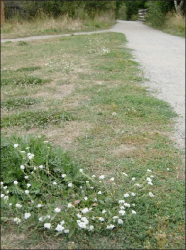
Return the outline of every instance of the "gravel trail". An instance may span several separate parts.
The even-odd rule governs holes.
[[[154,96],[171,104],[171,105],[179,116],[176,120],[175,131],[173,138],[177,147],[185,149],[185,39],[180,37],[170,35],[158,30],[156,30],[145,25],[140,22],[128,21],[120,21],[118,20],[116,25],[111,28],[112,29],[93,32],[83,32],[73,33],[76,35],[98,33],[109,32],[107,31],[117,32],[125,34],[128,41],[127,47],[131,49],[135,60],[139,62],[146,78],[150,80],[143,84],[148,86]],[[49,38],[54,37],[69,36],[72,34],[66,34],[64,35],[38,36],[14,39],[2,39],[1,42],[10,41],[18,41]]]

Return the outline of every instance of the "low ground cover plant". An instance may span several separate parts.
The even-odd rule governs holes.
[[[116,176],[95,175],[89,176],[85,170],[80,168],[70,159],[66,153],[61,150],[56,151],[48,141],[44,141],[43,138],[15,138],[11,139],[3,138],[2,148],[2,169],[1,188],[2,208],[6,209],[6,216],[2,216],[2,220],[15,222],[20,227],[26,227],[37,229],[47,229],[58,234],[63,233],[72,235],[75,230],[97,231],[104,230],[110,230],[120,227],[134,216],[133,220],[137,219],[141,199],[146,199],[147,205],[154,203],[150,199],[155,199],[152,190],[154,174],[149,168],[141,179],[130,176],[124,172],[120,173]],[[119,187],[115,182],[115,178],[120,183]]]

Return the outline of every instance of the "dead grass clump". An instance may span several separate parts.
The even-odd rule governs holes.
[[[165,30],[171,31],[171,30],[177,33],[179,33],[185,35],[185,18],[182,14],[178,14],[169,12],[166,17],[165,26]]]
[[[78,145],[77,137],[82,136],[82,137],[86,135],[87,131],[92,127],[90,123],[84,122],[71,121],[69,122],[67,121],[62,128],[56,128],[55,126],[55,130],[52,126],[44,131],[45,135],[48,139],[50,141],[57,145],[58,145],[67,150],[71,150]]]

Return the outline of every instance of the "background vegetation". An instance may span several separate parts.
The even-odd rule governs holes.
[[[16,29],[21,31],[25,25],[28,31],[33,30],[29,35],[37,35],[69,32],[73,30],[82,30],[86,31],[96,29],[108,28],[112,26],[116,19],[127,20],[131,20],[133,21],[138,20],[138,10],[146,8],[148,9],[148,14],[146,18],[146,24],[154,28],[159,29],[174,35],[185,36],[185,1],[180,11],[176,13],[174,1],[148,1],[144,0],[138,1],[128,1],[125,0],[121,1],[5,1],[5,16],[6,22],[1,31],[4,39],[4,34],[6,34],[6,38],[12,38],[12,32]],[[31,23],[40,28],[34,29],[30,26]],[[45,22],[45,27],[41,27],[42,22]],[[22,32],[22,36],[24,36],[26,32]],[[176,2],[180,5],[180,0]]]

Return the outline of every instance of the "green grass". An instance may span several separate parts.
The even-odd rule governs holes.
[[[112,230],[101,230],[92,234],[91,232],[75,231],[71,238],[62,235],[55,238],[55,234],[40,227],[34,230],[34,219],[31,225],[18,227],[11,221],[2,221],[2,248],[20,248],[45,249],[49,248],[96,249],[184,249],[184,173],[182,157],[183,152],[175,147],[173,142],[170,138],[174,126],[173,118],[177,116],[169,104],[150,95],[148,89],[142,85],[144,79],[136,63],[130,54],[130,50],[124,47],[126,40],[124,35],[113,33],[105,33],[86,36],[75,36],[34,41],[29,41],[28,46],[16,46],[16,54],[14,43],[7,43],[2,46],[2,123],[2,175],[4,183],[11,186],[13,181],[20,172],[21,157],[13,147],[14,142],[20,144],[23,150],[30,145],[30,151],[36,155],[36,165],[46,164],[46,148],[38,137],[42,135],[51,142],[50,146],[52,153],[50,160],[52,172],[56,167],[63,172],[64,166],[73,163],[74,170],[82,168],[90,175],[94,174],[98,176],[103,174],[109,178],[114,176],[116,185],[114,189],[117,197],[119,191],[131,185],[132,181],[121,181],[121,171],[136,178],[136,182],[143,182],[147,169],[151,169],[154,176],[153,181],[153,186],[149,186],[139,191],[135,209],[138,214],[134,217],[126,217],[125,222],[122,227],[118,227]],[[12,217],[10,211],[2,207],[3,217]],[[42,84],[33,84],[34,81],[27,81],[33,77],[33,71],[35,79],[40,79]],[[146,194],[147,189],[156,195],[151,200]],[[107,193],[111,189],[107,180],[104,187]],[[52,188],[47,190],[55,197],[55,193]],[[44,191],[39,186],[40,194],[47,195]],[[69,151],[63,161],[64,151]],[[56,178],[60,181],[61,177],[56,174]],[[114,207],[110,201],[111,212]],[[34,131],[33,137],[27,136]],[[10,181],[6,180],[7,176],[10,176]],[[57,199],[62,197],[57,193]],[[75,182],[77,177],[73,177]],[[123,191],[119,194],[123,196]]]

